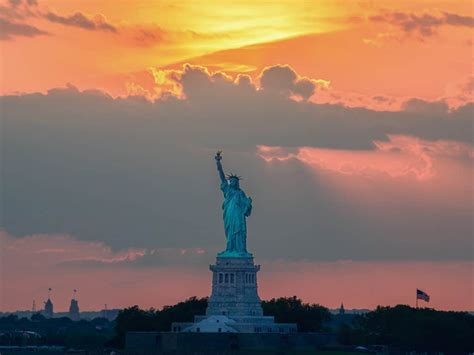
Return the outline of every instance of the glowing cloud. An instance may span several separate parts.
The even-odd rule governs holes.
[[[474,150],[470,145],[451,141],[428,141],[413,137],[405,136],[389,136],[389,141],[374,141],[374,151],[351,151],[324,149],[309,147],[302,147],[294,149],[287,149],[280,147],[258,146],[258,155],[267,162],[278,161],[285,161],[291,159],[296,159],[316,169],[326,170],[346,175],[374,176],[378,174],[383,174],[394,178],[406,176],[411,176],[420,181],[428,180],[436,174],[433,161],[440,158],[469,159],[474,159]]]

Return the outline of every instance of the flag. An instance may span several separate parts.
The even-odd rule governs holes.
[[[428,294],[421,290],[417,289],[416,292],[417,292],[416,297],[418,299],[425,300],[423,301],[429,302],[430,298],[430,296]]]

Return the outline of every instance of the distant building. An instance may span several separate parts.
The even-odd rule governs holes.
[[[71,320],[75,321],[79,320],[80,316],[79,306],[78,305],[78,301],[75,299],[71,299],[68,316]]]
[[[54,314],[54,307],[52,302],[50,298],[49,297],[45,303],[44,312],[43,310],[43,315],[47,318],[52,318]]]
[[[345,311],[343,303],[342,302],[339,310],[339,315],[344,315],[345,313]]]

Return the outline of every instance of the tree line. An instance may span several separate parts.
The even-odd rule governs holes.
[[[472,353],[474,349],[474,316],[466,312],[440,311],[428,308],[415,308],[405,305],[399,305],[392,307],[379,307],[375,310],[355,317],[351,323],[342,322],[337,329],[337,334],[339,342],[346,345],[364,345],[375,344],[388,345],[392,349],[402,351],[461,353]]]
[[[474,352],[474,316],[466,312],[456,312],[442,311],[426,308],[414,308],[404,305],[389,307],[381,307],[363,314],[354,314],[334,315],[326,308],[320,305],[305,303],[297,297],[270,299],[261,303],[265,315],[274,316],[276,322],[297,324],[299,332],[326,332],[333,333],[338,343],[344,346],[360,346],[383,345],[394,351],[405,351],[459,353]],[[111,322],[103,318],[88,320],[73,321],[66,317],[48,319],[39,314],[32,315],[31,319],[18,317],[14,315],[0,317],[0,345],[24,345],[25,337],[22,332],[35,332],[42,336],[28,339],[38,345],[62,345],[68,347],[92,348],[105,347],[124,348],[126,333],[130,331],[170,331],[172,322],[192,322],[195,315],[205,315],[208,299],[193,297],[171,306],[166,306],[161,309],[142,309],[137,306],[126,308],[120,311],[115,321]]]
[[[0,345],[13,346],[17,346],[38,345],[36,346],[50,345],[63,346],[69,348],[93,349],[100,348],[114,336],[114,323],[104,318],[96,318],[92,320],[87,320],[73,321],[67,317],[53,318],[46,318],[38,312],[30,318],[22,317],[21,318],[16,315],[11,315],[0,317]]]

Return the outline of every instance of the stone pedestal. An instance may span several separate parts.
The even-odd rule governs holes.
[[[257,273],[260,269],[260,265],[255,265],[251,255],[239,256],[224,256],[218,254],[215,265],[209,265],[212,272],[212,292],[208,302],[207,315],[195,316],[194,322],[172,322],[172,332],[220,333],[293,333],[297,331],[296,324],[282,323],[275,323],[273,316],[264,316],[257,288]]]
[[[207,316],[218,315],[222,315],[234,317],[259,316],[263,316],[263,311],[261,305],[261,301],[258,295],[257,286],[257,273],[260,269],[260,265],[255,265],[253,261],[253,257],[223,257],[217,256],[215,265],[210,265],[210,269],[213,273],[212,282],[212,291],[206,313]]]

